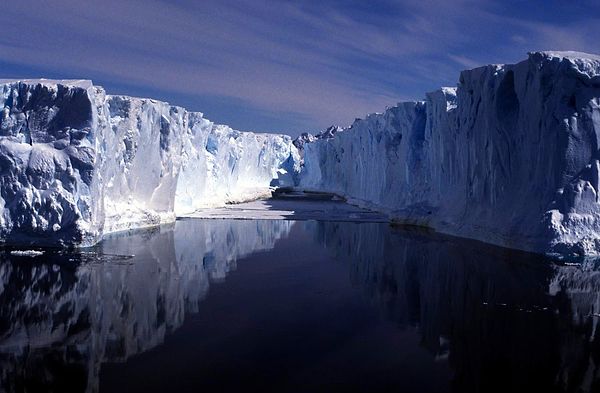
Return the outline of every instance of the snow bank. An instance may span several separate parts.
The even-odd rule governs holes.
[[[288,136],[245,133],[211,123],[200,114],[154,100],[110,95],[89,81],[63,81],[41,80],[12,81],[0,80],[0,104],[3,109],[0,119],[0,239],[11,242],[62,245],[93,245],[106,233],[170,222],[175,216],[193,212],[198,206],[217,205],[251,198],[266,192],[271,184],[292,184],[291,173],[298,159],[296,150]]]
[[[304,165],[299,184],[301,188],[338,193],[362,205],[382,210],[401,223],[427,226],[446,233],[480,240],[508,247],[539,252],[586,255],[600,254],[600,205],[597,197],[600,174],[598,144],[600,140],[600,57],[579,53],[536,52],[530,54],[528,60],[512,65],[491,65],[462,72],[457,89],[446,88],[427,94],[425,101],[402,103],[379,114],[374,114],[356,122],[330,139],[316,140],[303,144]]]

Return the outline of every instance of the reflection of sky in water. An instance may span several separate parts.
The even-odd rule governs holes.
[[[29,389],[130,391],[251,388],[282,391],[306,391],[353,388],[365,391],[399,389],[421,391],[462,391],[571,390],[576,386],[592,392],[597,382],[596,317],[598,310],[599,279],[595,267],[555,267],[539,257],[445,237],[390,229],[387,224],[232,220],[182,220],[170,227],[110,237],[89,255],[47,251],[42,257],[22,257],[0,250],[0,374],[3,390]],[[102,262],[97,262],[95,254],[102,253]]]

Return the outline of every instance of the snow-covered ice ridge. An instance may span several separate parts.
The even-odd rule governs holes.
[[[461,72],[458,88],[444,88],[427,94],[425,101],[400,103],[381,114],[373,114],[356,121],[348,128],[335,134],[334,138],[309,141],[303,145],[304,166],[300,176],[300,188],[338,193],[361,205],[384,211],[400,223],[426,226],[442,232],[523,250],[568,255],[600,255],[600,204],[598,198],[600,178],[600,57],[576,52],[531,52],[527,60],[511,65],[489,65]]]
[[[0,192],[0,240],[18,243],[88,246],[97,243],[105,233],[165,223],[193,212],[198,208],[251,199],[267,193],[272,182],[291,186],[294,168],[299,162],[298,154],[289,136],[243,132],[209,122],[202,114],[155,100],[109,95],[100,87],[87,80],[54,81],[42,80],[0,80]]]

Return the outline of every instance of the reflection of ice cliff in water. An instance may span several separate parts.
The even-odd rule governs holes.
[[[186,312],[196,312],[213,279],[225,279],[237,259],[256,251],[272,249],[278,239],[288,235],[292,225],[314,234],[318,242],[349,267],[351,280],[365,291],[368,297],[401,327],[418,327],[425,347],[440,359],[447,358],[455,372],[454,387],[456,391],[523,391],[528,389],[554,391],[593,390],[598,379],[595,366],[600,355],[593,314],[599,313],[600,269],[552,266],[538,257],[444,237],[392,230],[384,224],[271,221],[212,221],[191,220],[176,222],[175,231],[166,228],[125,236],[112,236],[98,250],[113,255],[136,255],[132,258],[106,256],[103,263],[79,263],[87,256],[49,253],[37,258],[18,257],[0,251],[0,374],[3,389],[8,391],[25,386],[31,389],[64,391],[66,386],[97,391],[100,363],[120,361],[163,343],[165,334],[181,325]]]
[[[453,387],[457,392],[474,391],[501,391],[505,392],[530,391],[596,391],[600,386],[599,363],[600,351],[596,326],[600,309],[600,269],[593,266],[575,267],[552,266],[537,256],[497,248],[474,242],[404,231],[391,231],[386,227],[374,224],[311,223],[320,241],[335,253],[336,257],[347,262],[350,268],[352,281],[366,291],[368,297],[381,307],[387,318],[397,321],[400,326],[417,326],[422,338],[422,345],[438,356],[447,357],[455,373]]]
[[[124,361],[129,357],[163,343],[165,334],[180,326],[186,312],[196,312],[209,287],[209,280],[222,279],[235,267],[236,260],[253,252],[272,248],[278,239],[287,235],[293,223],[289,221],[212,221],[184,220],[176,223],[175,231],[170,228],[157,229],[129,236],[112,236],[102,243],[101,250],[113,255],[136,255],[132,258],[106,256],[103,263],[79,263],[86,255],[49,254],[35,258],[18,258],[0,250],[0,376],[3,390],[10,391],[23,388],[62,391],[68,386],[77,390],[97,390],[101,361]]]

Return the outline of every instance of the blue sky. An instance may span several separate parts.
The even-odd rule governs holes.
[[[317,131],[333,124],[348,125],[357,117],[383,110],[399,101],[423,98],[425,92],[444,85],[455,86],[460,70],[490,63],[511,63],[524,59],[529,50],[574,50],[599,53],[600,1],[467,1],[333,1],[123,0],[19,0],[7,2],[0,9],[0,77],[30,78],[34,77],[92,79],[111,93],[153,97],[202,112],[210,119],[239,129],[296,134],[303,131]]]

